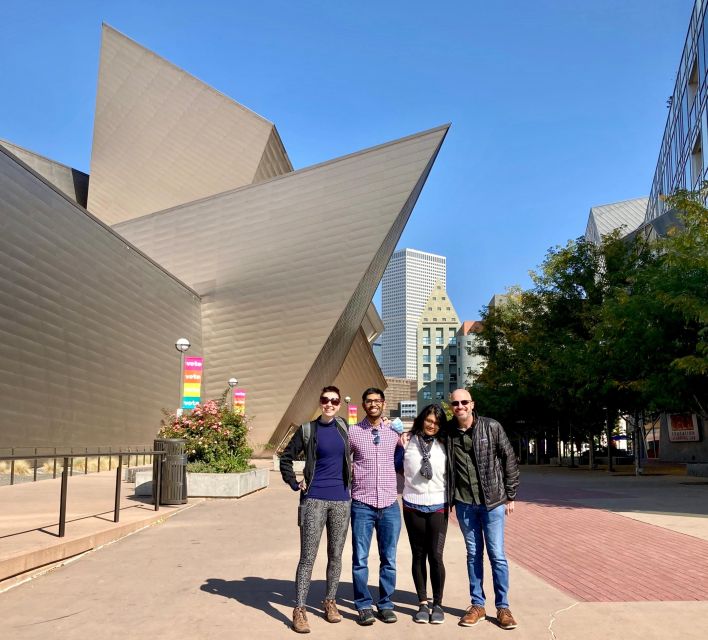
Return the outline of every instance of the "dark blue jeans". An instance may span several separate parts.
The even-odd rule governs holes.
[[[396,549],[401,527],[401,515],[398,501],[385,508],[376,508],[352,499],[351,521],[353,554],[352,559],[355,606],[357,610],[372,608],[373,601],[368,585],[368,559],[373,532],[375,529],[380,560],[379,577],[379,597],[377,606],[379,610],[393,609],[394,605],[391,599],[395,589],[396,577]]]
[[[504,547],[505,504],[488,511],[485,505],[474,505],[463,503],[456,503],[456,515],[465,541],[467,552],[467,561],[471,604],[485,606],[485,595],[483,587],[483,558],[485,542],[491,566],[495,596],[495,604],[497,608],[508,608],[509,573],[507,560],[505,556]]]

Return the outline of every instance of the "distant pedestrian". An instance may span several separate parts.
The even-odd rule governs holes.
[[[517,624],[509,608],[508,596],[509,584],[509,571],[504,549],[505,517],[513,512],[519,477],[516,455],[501,425],[495,420],[477,415],[474,409],[474,402],[468,390],[456,389],[449,398],[454,415],[448,438],[448,490],[450,498],[455,504],[456,516],[466,544],[471,603],[458,623],[462,626],[473,626],[486,618],[483,578],[483,556],[485,543],[491,564],[498,624],[504,629],[515,629]]]
[[[399,435],[392,429],[388,420],[384,419],[385,397],[382,389],[370,388],[363,393],[362,400],[366,417],[359,423],[350,427],[349,438],[353,461],[352,494],[352,526],[354,603],[358,613],[358,624],[367,626],[374,623],[373,600],[368,585],[368,560],[373,532],[375,531],[380,560],[379,571],[379,586],[377,606],[379,618],[387,623],[393,623],[397,620],[392,599],[396,582],[396,551],[401,525],[401,515],[397,497],[397,484],[394,458],[396,450],[400,446]]]
[[[327,552],[326,595],[323,603],[326,621],[337,624],[342,618],[336,606],[336,596],[341,573],[343,549],[350,520],[351,502],[350,494],[351,476],[350,449],[346,422],[336,414],[341,401],[340,390],[334,386],[327,386],[322,389],[320,400],[321,415],[315,420],[300,426],[288,444],[280,459],[280,469],[283,480],[296,491],[300,491],[300,505],[298,511],[298,524],[300,528],[300,556],[296,574],[296,606],[293,612],[292,629],[299,633],[309,633],[310,629],[305,609],[313,567],[324,528],[327,528]],[[305,456],[304,479],[298,482],[293,469],[293,460],[303,451]]]
[[[449,508],[446,487],[447,466],[446,457],[446,416],[441,406],[436,403],[424,407],[414,421],[411,431],[402,437],[405,450],[403,461],[404,484],[402,496],[403,502],[403,516],[412,552],[412,573],[420,608],[414,616],[414,622],[440,624],[445,620],[442,607],[445,576],[443,554],[448,524]],[[428,564],[433,598],[429,603],[427,588]]]

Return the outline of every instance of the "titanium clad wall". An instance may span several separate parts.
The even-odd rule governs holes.
[[[358,420],[363,419],[364,415],[361,405],[361,396],[364,390],[371,386],[386,390],[387,383],[379,367],[369,343],[361,328],[356,334],[351,348],[346,356],[343,364],[333,384],[340,389],[343,398],[350,395],[352,404],[358,406]],[[314,413],[318,414],[318,401],[320,389],[316,389],[312,399],[316,408]],[[344,400],[339,413],[346,418],[348,413]]]
[[[87,203],[89,176],[82,172],[62,164],[6,141],[0,140],[0,144],[61,191],[70,198],[85,208]]]
[[[293,169],[281,140],[275,126],[273,126],[258,168],[252,182],[255,183],[264,181],[271,178],[291,172]]]
[[[241,189],[117,225],[116,229],[173,273],[196,289],[202,297],[204,346],[208,397],[213,397],[222,391],[228,378],[235,375],[247,392],[247,413],[253,417],[252,442],[264,445],[292,422],[308,420],[319,388],[336,377],[361,325],[382,274],[443,141],[447,127],[439,128]],[[271,339],[285,331],[289,337],[287,345]]]
[[[87,208],[109,225],[248,184],[253,181],[274,128],[271,123],[104,24],[100,62]],[[272,174],[291,167],[282,146],[274,143],[267,149],[271,158],[261,172]]]
[[[186,335],[194,345],[189,355],[200,355],[201,337],[198,296],[0,148],[0,390],[0,446],[92,446],[151,443],[159,425],[161,408],[177,406],[179,357],[173,345],[176,338]]]

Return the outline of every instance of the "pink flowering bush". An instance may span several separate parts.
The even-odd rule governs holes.
[[[247,436],[250,429],[245,416],[231,411],[225,401],[228,389],[219,400],[210,400],[198,405],[191,411],[186,411],[180,416],[165,410],[158,436],[162,438],[180,438],[186,440],[186,451],[188,458],[187,470],[191,472],[216,472],[225,473],[246,471],[250,468],[249,461],[253,451],[248,444]]]

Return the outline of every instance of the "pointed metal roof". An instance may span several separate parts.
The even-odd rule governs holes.
[[[622,236],[628,235],[636,229],[644,222],[649,197],[643,197],[609,204],[591,207],[585,234],[586,239],[596,244],[601,244],[602,236],[622,227]]]
[[[103,28],[87,208],[109,225],[292,171],[292,166],[273,124],[105,24]]]

